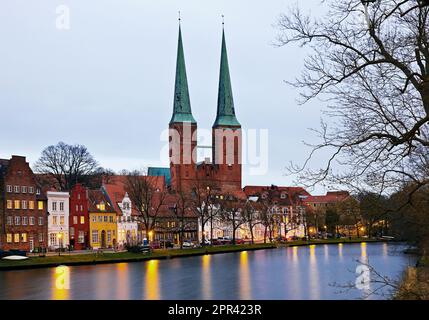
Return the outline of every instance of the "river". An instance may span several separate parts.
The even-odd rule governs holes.
[[[168,299],[334,299],[386,299],[390,293],[389,289],[385,288],[375,295],[369,295],[377,286],[371,283],[358,290],[354,285],[357,276],[356,271],[360,261],[367,261],[379,274],[398,280],[406,267],[414,263],[414,259],[402,253],[403,245],[383,243],[363,243],[361,244],[343,244],[294,247],[212,255],[141,262],[69,267],[69,281],[63,282],[57,281],[56,268],[9,271],[0,271],[0,299]],[[375,281],[376,275],[371,272],[370,277]],[[61,288],[65,284],[69,289]]]

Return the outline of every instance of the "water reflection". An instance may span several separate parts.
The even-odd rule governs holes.
[[[116,276],[115,278],[117,290],[116,294],[116,298],[119,300],[124,300],[129,299],[129,264],[127,263],[118,263],[116,266]]]
[[[156,299],[360,299],[366,292],[355,289],[338,294],[339,288],[329,285],[333,283],[342,284],[355,283],[357,261],[369,257],[371,265],[382,275],[393,278],[398,277],[408,264],[408,257],[399,253],[402,247],[392,244],[366,243],[323,246],[296,247],[257,251],[175,259],[162,261],[154,260],[143,262],[70,267],[70,291],[57,286],[56,268],[44,269],[0,272],[0,299]],[[391,255],[387,254],[394,246],[399,254]]]
[[[250,273],[249,269],[248,252],[246,251],[240,253],[240,264],[239,268],[240,270],[239,274],[240,284],[240,299],[247,300],[253,299],[251,297],[251,292]]]
[[[161,297],[159,289],[159,276],[158,272],[159,266],[159,261],[157,260],[151,260],[146,264],[146,268],[145,287],[144,285],[145,291],[145,298],[149,300],[159,300]]]
[[[59,267],[50,269],[51,271],[51,280],[52,284],[51,297],[52,300],[65,300],[69,299],[70,285],[70,268],[65,266],[61,266]]]
[[[367,249],[367,245],[366,242],[362,242],[361,245],[361,257],[360,262],[363,263],[368,263]]]
[[[211,255],[204,255],[202,258],[202,282],[201,280],[202,288],[202,293],[203,297],[202,298],[206,300],[212,299],[211,290],[212,292],[211,283],[211,262],[210,264],[211,259]]]

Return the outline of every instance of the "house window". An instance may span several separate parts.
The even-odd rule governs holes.
[[[51,247],[52,246],[56,246],[56,241],[57,237],[56,233],[51,233],[49,237]]]
[[[34,192],[34,187],[30,187],[32,186],[28,187],[28,192],[31,194],[35,193]]]
[[[113,216],[110,216],[109,218],[109,222],[111,223],[115,222],[113,220]]]
[[[27,201],[26,200],[22,200],[22,209],[27,209]]]
[[[30,210],[34,210],[34,201],[29,201],[29,208]]]
[[[7,243],[12,243],[12,235],[13,234],[9,233],[7,235]]]
[[[78,239],[78,243],[82,243],[80,244],[84,243],[84,231],[79,231]]]
[[[20,209],[20,201],[19,200],[15,200],[14,203],[14,209]]]
[[[80,216],[80,224],[85,224],[85,217],[84,216]]]
[[[15,243],[19,243],[19,239],[20,237],[19,233],[15,233],[17,234],[14,234],[14,241]]]
[[[28,217],[24,216],[23,218],[22,216],[22,225],[26,226],[27,224],[28,226]]]
[[[283,193],[281,193],[281,198],[284,199],[286,198],[286,195]]]
[[[103,222],[103,217],[102,216],[98,216],[98,222]]]
[[[36,191],[36,195],[40,195],[41,193],[41,192],[40,188],[37,188]]]
[[[75,208],[76,210],[77,213],[79,210],[79,208],[77,204]]]
[[[98,230],[93,230],[92,233],[92,243],[97,243],[99,242],[98,235]]]
[[[60,211],[64,211],[64,202],[60,202]]]
[[[57,210],[57,202],[53,202],[52,205],[52,210],[55,211]]]
[[[57,225],[57,216],[53,216],[52,219],[52,223],[53,225]]]
[[[104,216],[104,222],[108,222],[108,216]]]
[[[19,193],[20,189],[20,187],[18,186],[14,186],[14,191],[15,193]],[[19,235],[18,236],[19,238]]]
[[[70,227],[70,236],[73,237],[74,237],[75,233],[75,231],[74,227]]]
[[[83,211],[83,205],[80,205],[80,211]]]
[[[60,225],[64,225],[64,216],[60,216]]]
[[[7,209],[13,209],[13,204],[12,200],[7,200]]]
[[[38,208],[39,210],[43,210],[44,206],[43,201],[38,201]]]
[[[21,189],[22,194],[23,193],[27,193],[27,186],[22,186]]]
[[[38,220],[39,227],[40,226],[44,225],[43,224],[43,217],[39,217]]]
[[[77,196],[78,201],[79,200],[81,199],[81,195],[79,193]]]
[[[93,215],[92,218],[92,222],[95,222],[93,223],[97,222],[97,216]]]
[[[11,185],[7,185],[7,192],[10,193],[12,192],[12,186]]]
[[[15,216],[15,224],[16,226],[20,225],[21,221],[21,218],[19,216]]]
[[[107,242],[110,243],[111,241],[111,232],[109,229],[107,232]]]
[[[78,224],[78,217],[77,216],[73,216],[73,224]]]
[[[101,211],[105,211],[105,205],[106,204],[102,203],[99,205],[99,210]]]
[[[43,242],[44,240],[44,238],[43,233],[39,233],[38,236],[38,238],[39,242]]]
[[[31,216],[29,219],[30,225],[34,225],[35,223],[35,218]]]
[[[27,241],[27,233],[21,233],[21,242],[26,243]]]
[[[13,221],[12,216],[7,216],[7,225],[12,225]]]

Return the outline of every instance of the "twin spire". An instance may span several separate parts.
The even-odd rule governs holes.
[[[217,115],[213,127],[226,126],[240,127],[240,124],[236,118],[235,114],[233,97],[229,69],[226,45],[224,29],[223,31],[222,39],[221,61],[219,83],[217,109]],[[173,114],[169,124],[187,122],[196,123],[191,110],[185,63],[181,31],[180,23],[179,26],[179,33],[177,59]]]

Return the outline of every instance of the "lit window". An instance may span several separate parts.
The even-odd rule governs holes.
[[[64,216],[60,216],[60,225],[64,225]]]
[[[43,210],[44,208],[44,206],[43,201],[38,201],[38,208],[39,210]]]
[[[27,233],[21,233],[21,242],[25,242],[23,243],[27,242]]]
[[[20,209],[20,201],[19,200],[15,200],[14,203],[14,209]]]
[[[15,243],[19,243],[19,239],[20,237],[19,233],[15,233],[17,234],[14,234],[14,241]]]
[[[79,194],[78,193],[77,199],[81,200],[79,199],[81,199],[81,195]]]
[[[56,244],[57,234],[55,233],[51,233],[49,236],[50,245],[52,246],[56,246]]]
[[[93,230],[92,233],[92,243],[98,243],[99,241],[98,236],[98,232],[97,230]]]
[[[105,211],[105,204],[103,203],[102,202],[99,206],[99,210],[104,211]]]
[[[57,216],[53,216],[52,219],[52,223],[53,225],[57,225]]]
[[[20,225],[21,221],[21,218],[19,216],[15,216],[15,224],[16,226]]]
[[[44,225],[43,224],[43,217],[39,217],[38,220],[39,227],[40,226]]]
[[[75,210],[77,213],[79,210],[79,209],[78,205],[76,205]]]
[[[85,223],[85,218],[86,217],[82,216],[80,218],[80,223],[83,224]]]
[[[7,235],[7,243],[12,243],[12,235],[13,234],[9,233]]]
[[[77,216],[73,216],[73,224],[78,224],[78,217]]]
[[[12,200],[7,200],[7,209],[13,209],[13,204]]]
[[[78,243],[84,243],[84,237],[85,239],[84,232],[85,231],[79,231],[78,239]]]
[[[27,201],[26,200],[22,200],[22,209],[27,209]]]
[[[83,205],[80,205],[80,210],[83,211]]]
[[[12,186],[11,185],[7,185],[7,192],[10,193],[12,192]]]
[[[34,201],[29,201],[29,208],[30,210],[34,210]]]

